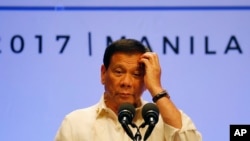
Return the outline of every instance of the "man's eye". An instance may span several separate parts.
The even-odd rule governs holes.
[[[119,70],[115,71],[115,73],[121,73],[121,71],[117,71]]]
[[[138,77],[142,75],[143,74],[139,72],[135,72],[134,75],[134,76]]]
[[[117,73],[118,75],[123,73],[122,72],[121,70],[116,70],[114,71],[116,75]]]

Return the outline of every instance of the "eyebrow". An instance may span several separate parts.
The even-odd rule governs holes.
[[[143,64],[139,63],[138,64],[136,67],[132,68],[134,72],[135,71],[138,71],[143,70],[144,66]],[[124,65],[120,64],[116,64],[111,67],[112,69],[117,68],[119,68],[126,69]]]

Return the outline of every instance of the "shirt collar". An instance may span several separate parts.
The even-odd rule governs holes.
[[[97,113],[97,117],[101,117],[102,116],[106,114],[104,113],[111,113],[115,114],[111,109],[107,107],[104,101],[104,95],[102,95],[100,100],[97,106],[97,111],[96,111]],[[143,105],[147,103],[148,102],[144,101],[141,97],[141,100],[140,98],[141,106],[136,108],[136,112],[135,119],[143,117],[141,115],[141,112]]]

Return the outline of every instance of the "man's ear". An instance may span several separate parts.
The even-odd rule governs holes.
[[[106,72],[106,68],[102,63],[101,68],[101,83],[104,84],[105,84],[105,76]]]

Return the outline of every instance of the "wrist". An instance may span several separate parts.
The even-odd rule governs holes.
[[[160,99],[164,97],[168,98],[169,100],[170,98],[170,97],[166,90],[162,90],[161,92],[156,94],[156,95],[153,96],[152,101],[155,103]]]
[[[152,97],[153,97],[160,93],[164,91],[164,90],[166,90],[161,87],[155,87],[154,89],[150,89],[149,91]]]

